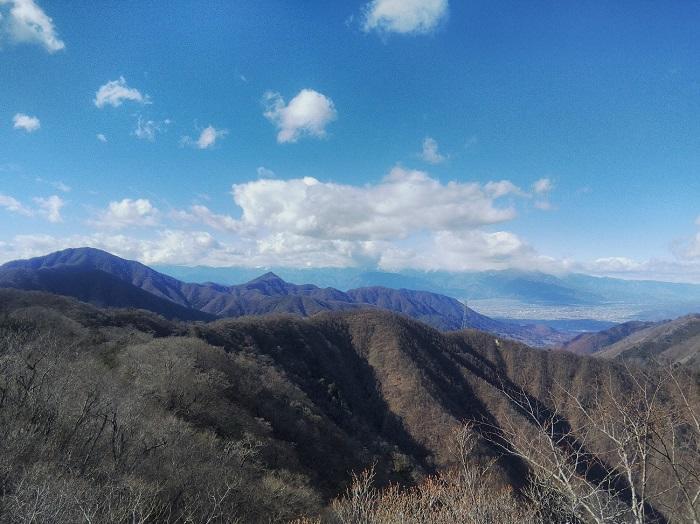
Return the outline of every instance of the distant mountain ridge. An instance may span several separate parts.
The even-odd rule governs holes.
[[[700,311],[700,284],[676,283],[647,280],[629,280],[572,273],[556,275],[536,271],[504,270],[461,272],[404,270],[390,272],[367,268],[274,268],[268,268],[287,281],[312,283],[322,287],[332,287],[343,290],[375,286],[427,291],[466,300],[479,305],[480,311],[489,316],[511,319],[585,320],[623,322],[631,320],[658,321]],[[214,281],[231,285],[247,281],[257,276],[259,269],[240,267],[170,266],[155,267],[160,271],[177,278],[191,282]],[[576,314],[567,313],[566,308],[575,308]],[[584,330],[596,329],[593,323]]]
[[[634,333],[657,324],[653,322],[629,321],[631,322],[622,323],[607,329],[591,333],[583,333],[568,341],[562,347],[564,350],[581,355],[587,355],[594,354],[615,343],[628,337]]]
[[[644,363],[653,360],[664,362],[682,364],[700,370],[700,314],[693,314],[684,316],[673,320],[657,323],[644,329],[636,331],[628,336],[602,349],[595,355],[604,358],[620,358]]]
[[[95,248],[74,248],[31,259],[8,262],[0,267],[0,286],[54,292],[103,306],[146,308],[167,317],[188,320],[206,320],[216,317],[234,317],[283,313],[310,316],[320,312],[367,308],[378,308],[401,313],[443,330],[455,330],[465,327],[483,330],[535,346],[562,344],[570,335],[542,326],[522,326],[492,319],[467,308],[456,299],[430,292],[374,287],[353,289],[346,292],[330,287],[322,288],[311,284],[299,285],[286,282],[271,271],[244,284],[227,286],[209,282],[198,284],[184,282],[154,270],[138,262],[126,260]],[[81,280],[80,273],[91,276]]]
[[[627,322],[599,332],[581,334],[563,344],[560,349],[581,355],[589,355],[606,359],[622,359],[643,364],[653,362],[683,364],[700,371],[700,314],[693,314],[658,322]]]

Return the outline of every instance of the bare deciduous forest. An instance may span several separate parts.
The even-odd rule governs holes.
[[[40,293],[0,290],[0,521],[11,522],[278,522],[299,519],[303,522],[697,522],[700,508],[698,382],[679,367],[648,366],[644,368],[563,353],[534,350],[473,331],[443,334],[417,322],[388,313],[365,311],[321,314],[308,319],[281,317],[223,320],[208,324],[172,322],[140,310],[101,310],[69,299]]]

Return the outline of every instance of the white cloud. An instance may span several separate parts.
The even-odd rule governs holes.
[[[446,18],[448,11],[448,0],[373,0],[365,6],[363,29],[367,32],[374,30],[386,33],[391,32],[403,34],[424,34],[429,33],[436,29],[441,21]]]
[[[512,232],[503,231],[489,232],[477,229],[462,231],[440,231],[425,237],[408,247],[402,247],[395,244],[383,250],[377,264],[382,270],[393,271],[407,269],[461,271],[473,271],[514,268],[529,270],[560,271],[564,268],[562,262],[539,254],[529,245]]]
[[[102,108],[106,105],[110,105],[114,107],[118,107],[125,101],[132,101],[143,104],[149,102],[149,98],[146,94],[145,97],[138,89],[129,87],[125,79],[122,75],[118,80],[109,81],[97,90],[94,100],[95,107]]]
[[[147,120],[138,115],[136,127],[132,134],[141,140],[154,141],[157,134],[163,132],[171,122],[169,119],[161,121]]]
[[[534,182],[532,187],[535,194],[545,194],[551,192],[554,186],[552,181],[548,178],[541,178]]]
[[[276,138],[279,143],[292,143],[304,136],[320,138],[326,135],[326,126],[338,117],[332,99],[312,89],[302,89],[287,105],[279,93],[269,92],[265,95],[266,110],[263,115],[280,129]]]
[[[205,128],[201,132],[199,137],[196,142],[197,148],[202,149],[206,149],[214,146],[217,140],[222,137],[226,135],[227,131],[219,129],[219,130],[210,125]]]
[[[554,188],[554,185],[551,179],[547,178],[541,178],[533,183],[532,190],[536,198],[534,203],[534,207],[543,211],[548,211],[552,209],[552,206],[549,200],[549,195]]]
[[[226,215],[213,213],[210,209],[203,205],[192,205],[188,211],[175,211],[170,215],[175,219],[184,221],[201,223],[216,230],[232,232],[238,232],[240,229],[240,223],[230,216]]]
[[[148,227],[157,225],[159,213],[158,209],[154,207],[148,199],[138,199],[134,200],[126,198],[120,201],[114,201],[110,202],[106,210],[99,212],[96,217],[88,222],[92,226],[104,229],[121,229],[131,227]]]
[[[53,21],[33,0],[0,0],[0,7],[9,4],[10,8],[5,20],[0,11],[0,29],[7,32],[11,40],[17,43],[33,43],[42,45],[50,54],[65,48],[65,43],[58,38]]]
[[[643,264],[627,257],[621,257],[607,257],[599,258],[594,261],[592,269],[593,269],[598,273],[613,273],[635,271],[640,270],[643,266]]]
[[[269,179],[270,178],[276,178],[276,176],[275,172],[263,166],[259,166],[256,171],[257,174],[259,178]]]
[[[485,184],[484,187],[485,192],[492,198],[497,198],[508,195],[523,196],[527,195],[518,186],[507,180],[502,180],[495,182],[491,181]]]
[[[444,185],[421,171],[410,171],[396,166],[380,184],[361,187],[334,183],[324,183],[310,177],[288,180],[259,180],[233,186],[234,201],[242,208],[242,222],[247,228],[262,228],[274,232],[285,232],[317,238],[370,240],[403,237],[419,231],[464,229],[511,220],[516,215],[513,207],[498,207],[493,200],[506,194],[503,184],[495,197],[490,188],[474,183],[450,182]],[[510,192],[517,192],[517,187],[511,184]]]
[[[8,211],[26,216],[30,216],[33,214],[31,210],[26,207],[13,197],[0,193],[0,208],[3,208]]]
[[[425,161],[431,164],[438,164],[444,162],[447,158],[439,152],[439,148],[437,142],[432,137],[427,137],[423,140],[421,158]]]
[[[98,133],[96,136],[97,140],[103,143],[105,143],[108,141],[105,135],[101,133]]]
[[[36,182],[49,185],[62,192],[67,193],[73,189],[71,187],[61,181],[51,181],[40,177],[36,177]]]
[[[201,150],[213,148],[217,141],[227,135],[228,131],[224,129],[217,129],[210,124],[210,125],[203,129],[200,133],[199,137],[195,140],[188,136],[184,136],[180,141],[181,146],[191,146]]]
[[[700,261],[700,231],[688,239],[677,241],[672,247],[672,249],[677,258],[688,261]]]
[[[53,195],[46,198],[38,197],[33,199],[39,209],[39,214],[45,217],[49,222],[54,223],[62,222],[61,210],[65,203],[58,195]]]
[[[33,132],[41,128],[40,121],[37,117],[28,115],[23,113],[16,113],[13,118],[13,127],[16,129],[21,129],[29,133]]]
[[[105,250],[127,259],[135,259],[147,264],[187,264],[194,260],[217,265],[218,256],[235,256],[233,252],[222,246],[207,232],[167,230],[158,231],[154,238],[139,239],[120,234],[97,233],[90,235],[77,235],[58,237],[43,234],[29,235],[17,235],[10,242],[0,243],[0,260],[4,261],[41,255],[70,247],[87,246]]]
[[[156,133],[159,129],[157,123],[152,120],[144,120],[139,115],[136,128],[133,133],[137,138],[144,140],[150,141],[154,141]]]

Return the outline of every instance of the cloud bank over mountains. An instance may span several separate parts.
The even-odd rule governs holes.
[[[16,235],[12,241],[0,244],[3,259],[31,256],[71,246],[90,245],[148,263],[267,266],[324,267],[371,266],[388,270],[411,268],[430,270],[471,270],[519,267],[526,269],[561,269],[565,263],[539,255],[533,247],[513,233],[499,228],[516,218],[519,208],[529,205],[532,195],[507,180],[484,183],[451,181],[444,183],[422,171],[396,166],[376,184],[356,185],[322,181],[311,177],[291,179],[260,178],[231,186],[232,206],[229,213],[216,212],[199,202],[183,209],[160,207],[147,198],[127,198],[112,201],[103,209],[94,210],[84,223],[92,232],[60,238],[47,235]],[[62,201],[53,199],[37,200],[38,210],[31,210],[9,196],[3,196],[0,205],[13,212],[27,216],[42,213],[50,222],[59,219]],[[551,189],[542,181],[536,181],[533,194],[539,195]]]

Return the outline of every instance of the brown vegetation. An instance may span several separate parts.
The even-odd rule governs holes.
[[[698,510],[698,377],[663,368],[646,369],[563,353],[538,351],[476,331],[445,334],[400,316],[374,311],[321,314],[307,320],[291,317],[246,318],[205,324],[176,323],[140,310],[102,310],[53,295],[0,290],[0,522],[262,522],[290,520],[304,515],[330,522],[394,522],[402,514],[405,522],[693,522]]]

